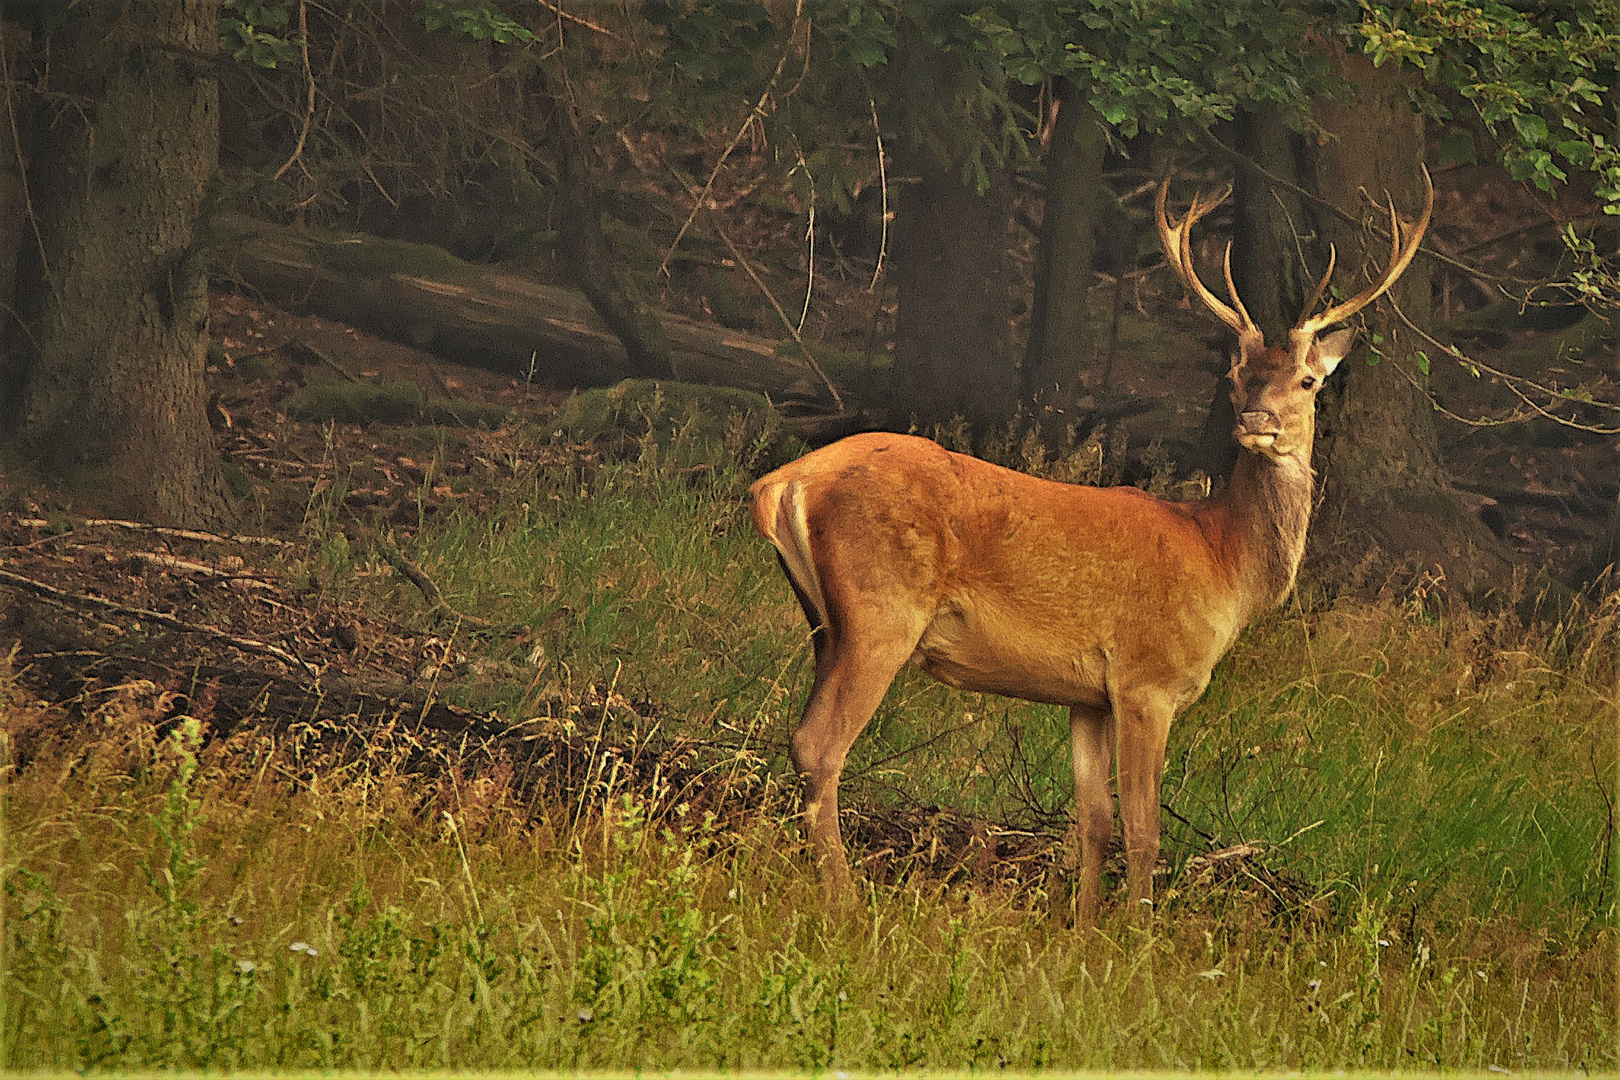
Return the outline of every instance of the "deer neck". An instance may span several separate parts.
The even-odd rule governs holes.
[[[1315,488],[1308,454],[1276,460],[1243,450],[1225,492],[1212,507],[1220,522],[1223,552],[1243,597],[1244,622],[1279,605],[1292,588],[1303,556]]]

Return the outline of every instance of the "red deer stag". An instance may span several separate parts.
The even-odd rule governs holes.
[[[923,438],[879,432],[848,437],[768,474],[752,487],[754,521],[774,546],[813,631],[815,681],[789,753],[804,782],[803,815],[830,901],[848,894],[850,873],[839,830],[837,790],[847,753],[907,660],[949,686],[1069,706],[1081,860],[1079,918],[1088,926],[1097,919],[1104,852],[1114,827],[1109,775],[1116,760],[1131,902],[1151,905],[1151,878],[1160,847],[1160,786],[1168,732],[1176,712],[1202,695],[1214,666],[1250,621],[1279,604],[1293,586],[1305,543],[1314,487],[1311,460],[1317,391],[1351,347],[1353,330],[1321,331],[1349,318],[1388,290],[1413,259],[1430,218],[1434,193],[1426,175],[1427,201],[1420,219],[1406,230],[1390,204],[1392,252],[1385,272],[1357,295],[1311,316],[1333,273],[1333,259],[1285,346],[1268,346],[1232,287],[1229,243],[1224,270],[1231,306],[1217,298],[1195,275],[1189,233],[1195,224],[1225,199],[1197,196],[1179,224],[1166,217],[1167,179],[1157,193],[1156,220],[1166,259],[1186,288],[1238,337],[1230,378],[1241,455],[1224,493],[1203,502],[1174,504],[1129,487],[1102,489],[1043,480],[949,451]]]

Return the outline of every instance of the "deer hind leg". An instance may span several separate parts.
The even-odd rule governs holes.
[[[1075,705],[1070,708],[1072,751],[1076,805],[1076,831],[1081,851],[1077,927],[1084,929],[1096,925],[1100,903],[1102,867],[1108,845],[1113,833],[1114,811],[1110,788],[1115,739],[1113,714],[1107,707]]]
[[[1127,879],[1130,903],[1144,920],[1151,916],[1152,878],[1160,848],[1160,790],[1167,738],[1174,711],[1167,697],[1156,692],[1115,695],[1119,799],[1128,866]]]
[[[877,642],[848,634],[831,637],[817,652],[817,674],[801,723],[791,737],[788,753],[803,782],[803,814],[828,902],[836,903],[848,898],[851,891],[851,876],[839,829],[838,792],[840,774],[851,746],[872,717],[899,669],[910,658],[921,629],[908,637],[887,635]]]

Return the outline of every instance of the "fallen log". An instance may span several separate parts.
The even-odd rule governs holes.
[[[215,224],[217,253],[212,276],[217,282],[247,287],[271,301],[426,350],[446,359],[524,378],[533,357],[535,379],[557,387],[604,386],[632,376],[625,350],[581,293],[494,268],[465,263],[439,248],[355,234],[322,234],[226,214]],[[663,313],[676,379],[735,387],[766,394],[773,402],[803,411],[831,411],[833,404],[827,389],[802,357],[780,354],[771,339]]]

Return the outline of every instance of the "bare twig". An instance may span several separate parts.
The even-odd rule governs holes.
[[[1366,227],[1377,236],[1386,240],[1390,237],[1387,228],[1376,224],[1369,224],[1331,201],[1271,171],[1251,157],[1227,145],[1206,130],[1200,129],[1203,141],[1213,149],[1244,169],[1262,178],[1272,185],[1287,191],[1313,204],[1323,208],[1347,224]],[[1420,246],[1420,251],[1436,261],[1478,280],[1522,286],[1533,286],[1544,283],[1522,278],[1493,274],[1454,258],[1438,250],[1432,241],[1425,239]]]
[[[302,64],[307,86],[307,105],[300,132],[290,156],[273,175],[272,182],[278,181],[295,163],[302,164],[302,158],[316,109],[316,84],[309,61],[309,38],[307,24],[307,6],[304,0],[300,0],[298,11]]]
[[[839,412],[844,412],[846,407],[840,392],[808,348],[801,334],[772,292],[721,226],[717,221],[713,223],[715,230],[731,254],[765,296],[798,346],[804,358],[815,373],[827,387]]]
[[[180,631],[208,636],[246,650],[270,655],[315,677],[319,677],[320,669],[277,645],[231,634],[208,625],[188,622],[169,614],[122,604],[99,597],[73,593],[0,568],[0,583],[31,593],[47,601],[78,613],[87,608],[102,610],[160,624]]]
[[[787,60],[793,51],[793,42],[797,38],[803,12],[803,0],[798,0],[787,44],[765,89],[717,160],[700,192],[696,197],[691,211],[671,243],[657,271],[659,275],[668,276],[669,262],[700,211],[704,208],[719,172],[726,161],[755,123],[763,121],[767,115],[765,107],[782,75]]]
[[[0,73],[5,85],[5,99],[11,146],[14,156],[24,211],[35,239],[42,275],[50,289],[54,300],[60,304],[62,297],[52,270],[32,201],[26,160],[18,124],[14,88],[20,84],[11,77],[10,64],[11,41],[0,35]],[[15,23],[7,34],[15,33]]]
[[[874,129],[879,169],[881,206],[880,211],[880,248],[868,292],[875,291],[883,270],[886,257],[889,221],[886,163],[886,157],[882,139],[879,118],[874,98],[868,97]]]
[[[364,380],[343,366],[327,353],[307,340],[295,339],[297,344],[318,360],[324,365],[332,369],[352,383],[363,384]]]
[[[427,602],[431,611],[444,613],[454,617],[457,621],[484,628],[491,627],[491,623],[463,613],[445,601],[440,590],[428,575],[402,554],[394,544],[385,540],[379,542],[378,549],[391,566],[415,586]]]
[[[613,37],[617,36],[611,31],[593,22],[567,12],[557,5],[546,0],[534,0],[539,6],[554,13],[560,18],[570,21],[604,36]]]
[[[803,170],[809,184],[810,192],[810,202],[807,217],[806,239],[807,243],[807,278],[804,302],[796,328],[802,333],[808,314],[813,294],[815,263],[815,191],[814,178],[805,159],[801,148],[798,152],[797,167]]]
[[[1580,400],[1568,397],[1555,389],[1502,370],[1463,355],[1457,347],[1439,341],[1406,315],[1392,293],[1386,293],[1385,297],[1401,322],[1413,332],[1449,357],[1493,376],[1533,412],[1562,426],[1598,435],[1620,434],[1620,426],[1606,427],[1557,415],[1525,393],[1521,385],[1557,404],[1585,405],[1613,412],[1620,411],[1620,404],[1595,400]],[[1474,427],[1493,426],[1526,418],[1525,414],[1517,413],[1506,419],[1467,419],[1442,406],[1427,387],[1416,380],[1401,366],[1403,376],[1426,395],[1436,409],[1449,417]]]
[[[290,547],[297,546],[288,541],[272,537],[249,535],[220,534],[199,530],[165,527],[148,523],[116,519],[84,519],[71,523],[73,529],[92,527],[112,527],[135,531],[144,531],[174,538],[210,542],[231,542],[255,545]],[[52,523],[45,519],[26,518],[16,520],[19,526],[34,528],[48,528]]]
[[[274,589],[274,585],[262,577],[181,558],[162,552],[143,552],[130,553],[129,558],[142,561],[166,570],[244,582],[249,588]]]

